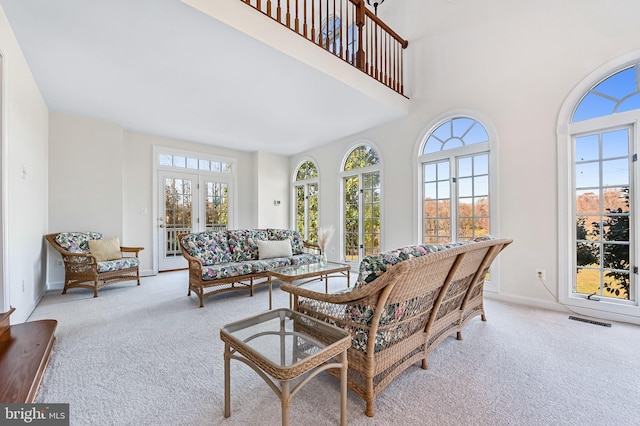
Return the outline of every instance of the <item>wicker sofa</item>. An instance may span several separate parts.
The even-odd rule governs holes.
[[[119,259],[100,261],[90,252],[89,240],[104,240],[103,234],[95,232],[63,232],[49,234],[45,236],[50,245],[60,253],[64,262],[65,272],[64,286],[62,294],[66,294],[67,290],[71,288],[86,288],[94,291],[94,297],[98,297],[98,290],[104,286],[118,282],[134,280],[140,285],[139,262],[138,256],[143,247],[119,247]]]
[[[189,274],[189,285],[188,296],[192,291],[199,297],[200,307],[204,307],[204,298],[226,291],[247,290],[253,297],[253,289],[259,286],[269,284],[270,278],[267,271],[275,267],[318,262],[320,259],[318,246],[304,241],[298,231],[292,230],[267,228],[269,229],[249,229],[210,231],[184,234],[180,236],[180,246],[182,254],[188,262]],[[270,242],[290,241],[290,252],[279,256],[277,250],[271,253],[276,257],[264,257],[260,251],[259,246],[265,247]]]
[[[348,386],[367,402],[365,414],[374,416],[374,399],[399,374],[420,360],[422,368],[426,370],[428,355],[448,336],[456,332],[460,341],[462,328],[471,318],[480,314],[485,321],[482,290],[488,269],[497,256],[512,240],[487,238],[483,241],[429,245],[416,245],[365,257],[361,262],[359,276],[355,286],[349,291],[333,294],[327,294],[294,285],[282,284],[279,288],[294,295],[294,310],[349,330],[352,335],[352,346],[348,352]]]

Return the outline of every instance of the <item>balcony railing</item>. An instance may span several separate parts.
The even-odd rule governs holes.
[[[400,94],[404,95],[403,71],[403,51],[408,45],[408,41],[401,38],[365,6],[365,0],[240,0],[261,12],[369,75]]]

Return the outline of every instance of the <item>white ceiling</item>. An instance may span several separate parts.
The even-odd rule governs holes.
[[[128,130],[242,150],[270,152],[285,155],[295,154],[398,118],[401,114],[396,109],[372,100],[364,94],[176,0],[0,0],[14,32],[47,105],[52,110],[96,118],[119,124]],[[309,43],[309,49],[318,48]]]

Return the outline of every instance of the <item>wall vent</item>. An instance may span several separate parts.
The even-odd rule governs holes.
[[[607,327],[611,327],[611,323],[608,323],[597,321],[581,318],[573,316],[569,316],[569,319],[572,320],[588,323],[601,326]]]

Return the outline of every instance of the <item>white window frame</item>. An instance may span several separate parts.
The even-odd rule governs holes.
[[[498,184],[499,180],[498,153],[498,138],[491,120],[479,112],[465,109],[457,109],[442,114],[434,119],[425,127],[416,140],[415,151],[414,175],[416,178],[414,202],[414,218],[416,243],[421,244],[423,240],[424,228],[423,209],[422,196],[423,198],[424,163],[447,158],[454,162],[458,158],[488,151],[489,159],[489,210],[491,235],[500,237],[499,224],[499,193]],[[489,137],[489,143],[476,144],[435,153],[423,154],[424,147],[430,135],[442,124],[452,119],[461,117],[473,119],[481,124],[487,132]],[[498,293],[500,288],[500,256],[493,263],[491,270],[491,281],[486,281],[484,289],[490,292]],[[453,200],[454,193],[451,194]]]
[[[347,149],[340,164],[340,168],[338,174],[338,180],[340,199],[339,203],[340,207],[339,245],[340,249],[340,259],[353,267],[357,267],[364,256],[359,256],[359,262],[346,261],[346,254],[344,250],[345,243],[344,239],[346,230],[344,225],[345,219],[345,210],[344,199],[345,195],[344,188],[344,181],[346,177],[358,176],[360,185],[362,184],[362,179],[363,175],[375,172],[379,172],[380,184],[380,252],[385,250],[384,239],[385,220],[384,207],[384,173],[383,160],[380,148],[370,140],[358,140],[350,146]],[[363,146],[369,146],[377,152],[379,161],[377,165],[345,171],[344,168],[349,155],[357,148]],[[363,221],[360,221],[360,228],[359,232],[362,233],[362,229]],[[360,194],[360,209],[362,206],[362,194]]]
[[[575,278],[575,218],[573,214],[575,193],[573,179],[574,171],[573,138],[586,133],[599,132],[614,128],[630,126],[631,148],[630,156],[638,152],[640,143],[639,125],[640,121],[640,110],[634,110],[577,122],[571,122],[574,110],[587,92],[597,84],[615,73],[640,62],[640,51],[636,51],[609,62],[596,69],[580,82],[570,93],[563,104],[559,113],[557,133],[558,165],[558,254],[559,262],[557,296],[560,303],[583,311],[593,316],[625,321],[629,316],[640,317],[640,303],[637,291],[639,275],[635,274],[635,289],[630,289],[630,295],[635,294],[635,301],[618,300],[603,298],[597,302],[587,300],[585,296],[573,294],[573,285]],[[630,220],[633,225],[640,214],[638,203],[640,185],[635,184],[640,179],[637,162],[632,162],[629,194],[636,202]],[[640,233],[637,226],[632,225],[631,246],[631,268],[638,265],[638,248],[640,244]]]
[[[297,187],[303,186],[305,191],[305,196],[308,196],[308,187],[312,184],[316,184],[318,188],[317,192],[318,200],[318,227],[320,227],[320,198],[320,173],[317,162],[310,158],[302,158],[294,169],[291,181],[291,229],[296,229],[297,213]],[[315,178],[300,180],[296,180],[299,169],[305,162],[310,162],[315,166],[317,174]],[[305,235],[302,236],[304,240],[308,241],[310,239],[309,232],[309,216],[308,199],[305,199]]]

